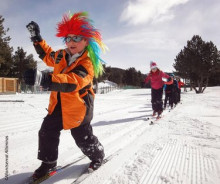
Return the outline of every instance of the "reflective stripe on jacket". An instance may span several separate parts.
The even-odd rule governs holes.
[[[92,88],[92,84],[94,73],[92,62],[88,56],[88,52],[86,51],[69,66],[68,66],[67,62],[67,58],[68,54],[65,50],[59,50],[54,52],[49,45],[48,46],[44,39],[43,41],[34,44],[36,50],[40,57],[46,64],[46,65],[54,68],[52,75],[52,83],[50,87],[51,92],[48,110],[48,113],[51,114],[54,110],[57,103],[57,95],[60,91],[61,106],[63,123],[63,129],[71,129],[80,126],[81,124],[88,123],[92,120],[93,114],[93,109],[94,93]]]

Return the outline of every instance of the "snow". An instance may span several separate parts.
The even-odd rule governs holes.
[[[219,170],[220,162],[220,115],[219,111],[220,105],[220,87],[211,87],[206,89],[203,94],[196,94],[192,91],[186,92],[182,92],[181,103],[171,111],[165,110],[162,118],[153,125],[149,125],[150,121],[146,119],[152,115],[150,89],[115,90],[106,94],[96,94],[94,118],[92,122],[94,133],[103,145],[105,149],[106,157],[113,154],[115,155],[104,165],[83,181],[82,184],[158,184],[215,184],[220,183],[220,174]],[[15,95],[0,95],[0,100],[11,100],[11,102],[0,102],[0,184],[22,184],[41,163],[37,160],[38,134],[43,118],[47,113],[46,109],[48,105],[49,94],[17,94]],[[77,159],[83,155],[74,142],[69,131],[62,131],[60,140],[58,165],[65,165]],[[46,181],[42,184],[68,184],[72,183],[79,173],[88,166],[89,160],[85,158]]]

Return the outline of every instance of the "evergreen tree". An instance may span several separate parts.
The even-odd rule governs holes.
[[[12,54],[13,48],[9,46],[9,41],[12,39],[8,36],[6,36],[6,34],[9,30],[10,29],[5,30],[3,25],[4,19],[0,14],[0,77],[6,77],[10,75],[10,71],[12,63]]]
[[[37,61],[35,61],[32,54],[26,56],[26,52],[24,52],[23,48],[18,47],[13,57],[13,66],[11,71],[11,75],[14,77],[20,78],[19,79],[21,83],[23,76],[23,75],[25,71],[32,68],[33,69],[35,69],[37,66]]]
[[[132,68],[127,69],[124,74],[123,79],[123,80],[126,85],[139,86],[140,86],[140,85],[138,77],[138,73],[135,68],[131,67]]]
[[[138,71],[134,68],[130,68],[126,70],[119,68],[112,67],[108,66],[107,68],[104,64],[104,71],[105,71],[103,75],[96,80],[93,81],[94,85],[95,84],[104,80],[108,80],[113,82],[121,86],[125,85],[129,85],[141,87],[144,87],[144,80],[146,76],[139,71]]]
[[[123,69],[115,68],[111,68],[110,73],[108,79],[108,80],[118,84],[118,85],[122,85],[123,83],[122,79],[123,79],[124,70]]]
[[[193,36],[191,40],[187,42],[187,46],[182,50],[180,52],[176,57],[174,65],[173,65],[177,72],[180,77],[187,79],[191,80],[190,81],[192,86],[196,92],[197,93],[202,93],[208,85],[209,80],[210,76],[216,73],[219,67],[219,62],[220,57],[219,52],[216,47],[212,42],[204,42],[200,36],[196,35],[194,36]]]
[[[213,62],[214,68],[214,72],[212,72],[209,80],[209,86],[220,86],[220,59],[218,59]],[[218,51],[218,56],[220,56],[220,51]]]

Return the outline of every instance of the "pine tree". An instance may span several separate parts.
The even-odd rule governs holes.
[[[26,57],[26,52],[24,52],[23,48],[18,47],[13,57],[13,66],[11,71],[11,75],[14,77],[15,77],[19,78],[20,82],[22,81],[24,72],[29,69],[35,69],[37,65],[37,60],[36,62],[33,58],[33,55],[31,54],[27,56]]]
[[[191,80],[190,81],[192,86],[196,92],[197,93],[201,93],[205,90],[208,85],[209,80],[212,75],[216,73],[219,67],[219,61],[220,57],[219,52],[216,47],[211,41],[207,42],[203,41],[201,37],[197,35],[194,35],[191,40],[187,42],[187,46],[182,50],[180,52],[176,57],[174,65],[173,65],[177,72],[180,77],[187,79]]]
[[[8,36],[6,36],[6,34],[9,30],[10,29],[5,30],[3,25],[4,19],[0,14],[0,77],[4,77],[9,76],[12,64],[12,54],[13,48],[9,46],[9,41],[12,39]]]

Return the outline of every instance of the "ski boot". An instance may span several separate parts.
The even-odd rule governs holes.
[[[154,117],[155,116],[157,112],[154,110],[152,116]]]
[[[103,161],[104,160],[98,160],[96,161],[92,161],[90,164],[88,169],[89,173],[94,171],[95,170],[96,170],[102,165]]]
[[[55,170],[57,165],[57,162],[52,163],[48,163],[42,162],[41,166],[36,170],[35,171],[33,175],[32,176],[33,181],[36,181],[42,178],[42,177],[46,177],[49,172]]]
[[[156,118],[157,120],[161,118],[162,117],[161,114],[162,116],[162,111],[158,111],[158,116]]]

